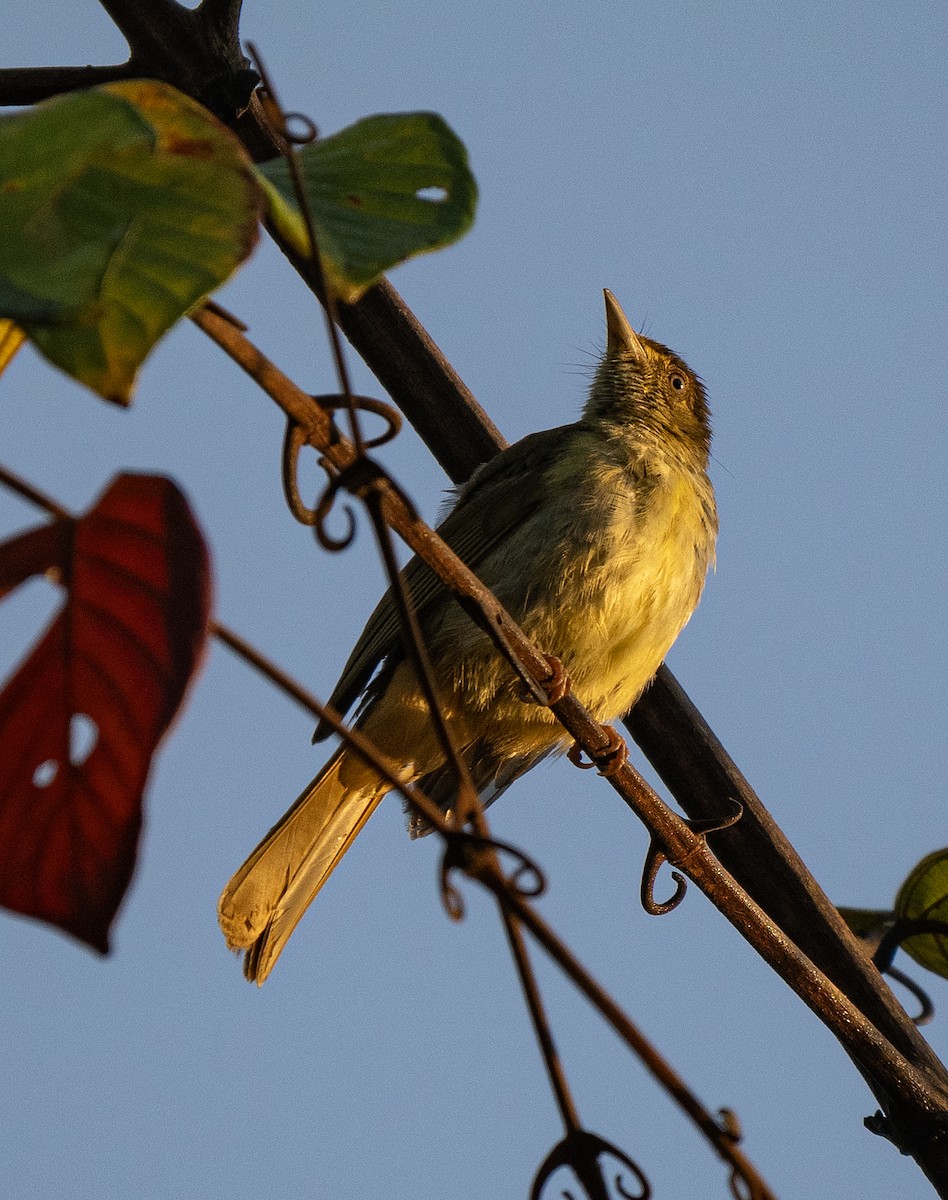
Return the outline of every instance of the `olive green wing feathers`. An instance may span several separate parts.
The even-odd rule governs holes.
[[[488,461],[460,488],[456,504],[436,531],[461,560],[473,570],[499,544],[538,508],[543,492],[537,481],[573,425],[531,434]],[[401,656],[401,630],[395,602],[389,590],[372,613],[329,699],[329,705],[344,714],[365,689],[377,667],[387,658]],[[412,604],[421,620],[432,607],[443,601],[449,593],[434,572],[415,555],[401,572]],[[313,740],[323,740],[332,730],[322,721],[317,728]]]

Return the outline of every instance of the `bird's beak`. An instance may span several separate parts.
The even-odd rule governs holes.
[[[608,289],[604,289],[607,325],[607,355],[612,356],[624,353],[644,362],[647,356],[644,345],[631,326],[616,298]]]

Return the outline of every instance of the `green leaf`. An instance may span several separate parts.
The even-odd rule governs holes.
[[[226,280],[251,251],[257,238],[261,195],[252,167],[237,139],[205,109],[170,86],[152,81],[127,81],[55,98],[29,110],[0,118],[0,316],[15,320],[48,359],[107,399],[127,404],[142,361],[162,334],[202,298]]]
[[[919,862],[900,888],[895,903],[896,917],[904,921],[939,921],[945,923],[945,933],[933,932],[916,935],[903,941],[901,946],[917,963],[948,979],[948,847],[932,853]]]
[[[343,301],[352,302],[389,269],[413,255],[443,247],[459,239],[473,222],[477,193],[463,144],[438,114],[419,112],[368,117],[330,137],[314,142],[297,152],[327,283]],[[266,187],[275,226],[301,255],[310,253],[306,230],[297,205],[290,168],[284,159],[277,159],[257,167]]]

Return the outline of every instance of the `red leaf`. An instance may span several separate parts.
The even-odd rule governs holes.
[[[67,570],[72,533],[72,524],[64,520],[58,520],[20,534],[0,545],[0,599],[32,575],[44,573],[55,567],[62,578]]]
[[[211,609],[208,552],[183,495],[171,481],[157,476],[121,475],[73,529],[67,602],[0,696],[0,905],[49,922],[107,954],[109,928],[133,873],[142,818],[142,796],[154,752],[177,712],[206,642]],[[39,539],[27,547],[26,560],[41,561]]]

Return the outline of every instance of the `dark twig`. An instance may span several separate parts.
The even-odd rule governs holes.
[[[136,54],[143,55],[147,49],[157,45],[167,45],[173,35],[177,34],[188,17],[185,7],[174,0],[151,0],[148,6],[144,7],[135,0],[99,0],[100,5],[107,13]]]
[[[163,80],[198,100],[223,120],[236,122],[247,106],[258,78],[244,55],[239,42],[240,0],[206,0],[194,10],[172,0],[99,0],[130,46],[130,56],[126,63],[106,66],[50,68],[11,68],[0,70],[0,105],[35,103],[52,95],[121,79],[139,77]]]
[[[22,68],[0,68],[0,103],[7,105],[30,105],[38,103],[54,95],[79,90],[134,77],[137,73],[136,66],[129,61],[122,64],[102,66],[77,66]]]
[[[56,500],[41,491],[24,479],[4,466],[0,465],[0,484],[44,511],[55,519],[71,521],[75,519],[73,514]]]

